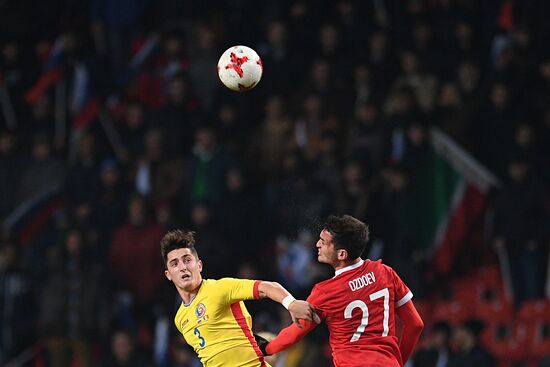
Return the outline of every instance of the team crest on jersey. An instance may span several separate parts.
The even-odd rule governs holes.
[[[199,319],[203,317],[206,311],[206,308],[204,304],[200,303],[201,304],[197,305],[195,312],[198,319],[199,317]]]

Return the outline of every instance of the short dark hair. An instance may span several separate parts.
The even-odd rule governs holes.
[[[353,260],[361,256],[362,254],[367,248],[369,237],[369,229],[366,224],[350,215],[337,216],[332,215],[327,218],[323,228],[331,234],[335,249],[345,249],[348,253],[348,259]]]
[[[161,255],[163,259],[165,267],[167,263],[167,257],[168,253],[176,249],[183,248],[188,248],[197,259],[199,258],[197,252],[195,248],[195,237],[194,239],[195,232],[190,230],[184,229],[178,229],[167,232],[161,240],[160,244],[161,248]]]

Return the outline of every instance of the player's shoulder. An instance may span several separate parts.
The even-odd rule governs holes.
[[[246,283],[255,282],[252,280],[244,279],[228,277],[223,277],[225,278],[215,279],[208,279],[208,288],[232,288]]]
[[[366,260],[366,266],[375,270],[382,271],[382,272],[390,274],[395,273],[395,270],[390,266],[384,263],[382,259],[381,259],[374,261],[370,260]]]
[[[327,280],[320,281],[313,286],[312,291],[323,289],[327,287],[331,287],[331,285],[334,281],[334,278],[328,278],[330,279],[325,279]]]
[[[230,278],[222,278],[218,279],[203,279],[203,283],[202,286],[205,290],[209,289],[213,289],[221,287],[227,286],[227,283],[230,282]]]

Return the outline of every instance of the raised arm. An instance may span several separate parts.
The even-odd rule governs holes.
[[[424,326],[424,324],[412,301],[408,301],[400,307],[396,309],[396,314],[403,323],[403,329],[399,344],[403,364],[405,364],[412,353],[418,341]]]
[[[259,298],[269,298],[274,301],[283,304],[284,307],[288,309],[294,323],[300,328],[303,326],[298,322],[301,320],[313,321],[314,311],[308,302],[300,300],[296,300],[288,291],[277,282],[259,281],[257,285],[258,294]]]

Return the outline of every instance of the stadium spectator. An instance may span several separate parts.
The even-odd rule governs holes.
[[[228,243],[225,237],[219,227],[219,222],[215,219],[216,213],[211,204],[205,200],[196,204],[191,208],[189,226],[198,231],[197,240],[200,241],[201,258],[205,260],[205,274],[210,278],[217,278],[229,275],[235,273],[236,269],[235,265],[228,262],[226,260],[230,254]]]
[[[307,289],[313,282],[315,275],[315,265],[313,261],[313,254],[311,250],[315,239],[312,233],[306,230],[303,230],[298,233],[297,239],[291,241],[282,238],[277,241],[278,249],[277,259],[278,277],[281,283],[293,293],[300,297],[307,295]]]
[[[193,41],[190,45],[190,65],[188,74],[192,81],[193,87],[196,91],[197,96],[200,101],[200,105],[206,110],[214,110],[216,101],[218,82],[218,77],[212,72],[212,68],[216,66],[219,58],[217,51],[218,46],[215,32],[207,26],[201,25],[197,25],[193,30]]]
[[[179,337],[174,338],[173,343],[171,363],[170,366],[175,367],[201,367],[202,365],[197,357],[194,352],[193,348],[178,336]]]
[[[352,124],[348,130],[347,137],[344,145],[348,155],[353,159],[359,161],[366,171],[367,177],[372,177],[382,165],[383,157],[384,140],[385,136],[383,122],[378,108],[372,103],[355,105],[356,112]]]
[[[133,311],[137,314],[138,319],[151,314],[153,305],[162,280],[160,273],[162,267],[157,263],[150,260],[158,255],[156,244],[162,237],[164,229],[161,225],[157,224],[152,217],[148,203],[144,197],[135,193],[129,200],[127,207],[127,220],[115,230],[108,254],[108,264],[114,290],[118,295],[129,294]]]
[[[0,246],[0,322],[3,331],[0,335],[0,364],[5,365],[20,353],[33,344],[36,330],[34,326],[36,322],[36,314],[35,310],[36,304],[33,296],[30,282],[28,276],[21,265],[20,251],[17,243],[10,241],[5,241]]]
[[[190,151],[192,147],[194,133],[199,123],[200,107],[201,103],[193,93],[193,88],[188,77],[184,73],[178,72],[168,79],[167,83],[167,103],[154,114],[157,126],[163,130],[167,146],[166,151],[171,155],[187,155]]]
[[[444,321],[439,321],[430,326],[430,332],[428,341],[416,352],[411,360],[412,366],[423,367],[447,367],[449,361],[451,357],[451,353],[450,342],[452,330],[450,325]]]
[[[228,168],[238,163],[236,159],[231,155],[224,151],[223,147],[218,144],[218,139],[214,128],[207,126],[202,126],[196,130],[194,137],[194,144],[190,155],[186,164],[186,170],[185,175],[187,187],[182,191],[184,204],[189,205],[206,200],[216,204],[219,202],[223,193],[224,176]],[[190,206],[186,206],[183,210],[189,210]]]
[[[220,232],[229,247],[244,263],[245,259],[254,260],[258,244],[256,239],[261,238],[261,234],[265,227],[263,215],[261,214],[264,210],[259,193],[255,192],[249,188],[250,184],[244,172],[237,168],[230,168],[227,172],[225,178],[225,187],[224,194],[220,203],[215,212],[219,227]],[[243,228],[248,227],[248,231],[235,231],[236,228]]]
[[[335,206],[337,212],[342,213],[349,213],[355,217],[364,220],[367,215],[367,210],[369,203],[369,194],[370,196],[368,181],[365,180],[364,166],[357,161],[349,160],[343,166],[343,181],[339,190],[336,191]]]
[[[272,71],[262,76],[262,83],[266,82],[266,88],[273,94],[285,93],[286,86],[290,84],[299,69],[299,58],[293,57],[289,45],[289,32],[288,25],[281,21],[277,20],[268,24],[266,32],[265,42],[261,43],[258,50],[262,56],[262,62]]]
[[[92,34],[98,54],[102,56],[108,56],[113,75],[118,76],[122,74],[129,55],[129,47],[133,38],[139,34],[140,28],[140,21],[146,10],[149,0],[129,1],[116,4],[108,1],[98,0],[94,0],[90,2],[90,13]]]
[[[93,365],[92,354],[92,343],[100,337],[105,325],[105,313],[107,309],[105,303],[105,295],[107,290],[102,281],[100,272],[96,265],[88,259],[88,250],[83,235],[80,231],[72,229],[67,232],[63,242],[58,246],[51,248],[48,261],[50,273],[49,277],[45,282],[40,296],[39,313],[40,332],[49,353],[53,367],[63,367],[69,365],[74,361],[84,367]]]
[[[496,366],[495,360],[488,350],[481,345],[479,339],[484,327],[482,320],[470,319],[458,326],[454,332],[453,337],[457,344],[457,351],[450,356],[448,367],[462,367],[466,366],[479,367],[492,367]]]
[[[145,108],[141,103],[134,101],[128,103],[123,110],[123,113],[121,131],[122,143],[126,151],[127,157],[121,157],[129,161],[128,163],[135,162],[144,150],[145,142],[145,133],[148,129],[149,124],[147,118]]]
[[[545,234],[544,223],[546,219],[540,198],[543,194],[543,189],[538,177],[532,172],[529,162],[520,156],[515,158],[508,163],[508,179],[495,200],[494,211],[494,245],[499,252],[505,251],[506,256],[501,256],[501,261],[506,261],[510,273],[515,304],[519,306],[524,300],[536,298],[542,296],[544,280],[544,238]]]
[[[91,202],[92,208],[90,219],[93,227],[97,232],[99,251],[101,261],[105,261],[105,256],[111,243],[114,230],[123,222],[126,216],[127,200],[127,188],[122,181],[122,175],[121,168],[117,161],[111,158],[107,158],[101,162],[99,169],[100,180],[98,194]]]
[[[16,202],[16,197],[14,194],[17,190],[21,175],[23,171],[21,165],[22,158],[17,153],[17,140],[13,133],[5,131],[0,134],[0,218],[4,219],[6,217],[11,213],[15,206]]]
[[[98,183],[99,156],[96,145],[96,139],[92,131],[87,131],[77,138],[77,151],[73,161],[67,168],[67,172],[64,185],[67,198],[74,207],[81,205],[90,205],[93,197],[97,196],[99,181]]]
[[[142,351],[138,347],[131,331],[123,329],[120,329],[113,332],[110,339],[109,351],[105,356],[101,364],[101,367],[148,367],[152,365],[144,355]]]
[[[500,177],[506,177],[506,162],[510,157],[509,147],[513,142],[513,124],[516,117],[517,119],[517,107],[510,102],[512,98],[510,88],[505,84],[496,82],[491,87],[489,92],[490,103],[484,107],[479,116],[479,125],[476,146],[481,161],[491,170]],[[491,144],[486,144],[487,141],[491,141]]]
[[[37,133],[33,138],[32,147],[32,158],[29,164],[23,171],[22,176],[21,183],[18,188],[17,201],[19,205],[23,201],[41,193],[57,185],[61,185],[64,179],[65,173],[65,164],[59,159],[53,156],[49,137],[41,133]]]

